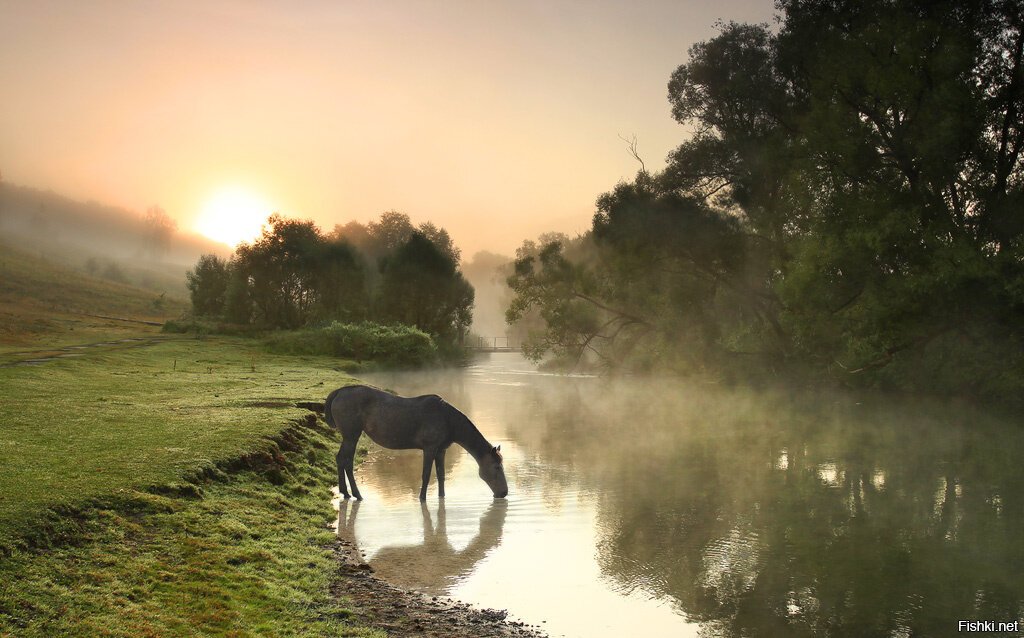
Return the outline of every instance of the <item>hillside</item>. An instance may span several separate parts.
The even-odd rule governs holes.
[[[160,322],[179,315],[188,306],[179,294],[164,294],[92,276],[31,252],[13,246],[5,240],[0,242],[0,353],[10,353],[18,350],[39,349],[106,340],[156,332],[160,328],[140,322]]]
[[[111,259],[190,266],[204,253],[226,254],[229,249],[225,246],[195,234],[176,230],[158,250],[151,239],[152,229],[147,227],[144,216],[140,213],[95,202],[81,202],[56,193],[3,182],[0,186],[0,230],[4,237],[17,236],[20,242],[26,240],[43,249],[58,245],[75,249]]]

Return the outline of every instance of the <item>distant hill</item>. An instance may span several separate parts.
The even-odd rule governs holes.
[[[74,246],[81,250],[116,259],[125,259],[183,266],[190,266],[204,253],[226,255],[231,252],[228,247],[193,233],[173,232],[166,245],[154,246],[143,214],[91,201],[85,202],[77,201],[56,193],[0,182],[0,233],[5,237],[13,236],[46,245]]]
[[[212,253],[227,257],[231,252],[228,247],[191,233],[172,232],[159,243],[154,242],[152,229],[146,222],[143,214],[94,202],[80,202],[52,192],[0,182],[0,240],[44,259],[88,275],[178,297],[186,296],[185,273],[204,253]]]
[[[0,350],[84,343],[157,330],[140,322],[161,322],[180,315],[188,305],[182,296],[157,292],[87,274],[41,256],[33,251],[13,246],[4,239],[0,244]]]

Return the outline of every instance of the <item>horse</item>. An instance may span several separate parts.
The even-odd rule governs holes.
[[[330,393],[324,404],[326,422],[341,432],[342,441],[337,457],[339,491],[346,500],[350,498],[345,481],[346,474],[355,499],[362,500],[354,478],[354,456],[359,437],[364,432],[377,444],[390,449],[423,449],[422,485],[418,499],[425,502],[432,463],[437,467],[438,498],[444,498],[444,455],[452,443],[460,444],[479,464],[479,476],[490,488],[495,498],[505,498],[509,493],[499,446],[492,446],[465,415],[435,394],[408,398],[397,396],[362,384],[339,388]]]

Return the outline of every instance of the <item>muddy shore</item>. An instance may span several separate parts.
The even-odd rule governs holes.
[[[363,560],[349,541],[339,538],[332,546],[338,565],[337,577],[331,591],[335,596],[351,601],[349,605],[360,624],[385,631],[391,638],[418,637],[442,638],[457,637],[508,638],[543,638],[547,636],[539,627],[508,619],[506,610],[478,609],[465,603],[443,597],[431,597],[394,586],[375,575],[372,567]]]

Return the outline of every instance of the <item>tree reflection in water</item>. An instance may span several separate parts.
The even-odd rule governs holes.
[[[547,503],[546,518],[521,521],[510,512],[506,546],[520,533],[544,534],[544,525],[566,525],[558,504],[572,498],[596,512],[596,561],[611,588],[623,593],[639,591],[671,604],[678,614],[701,625],[701,636],[938,636],[955,634],[957,619],[1018,620],[1024,612],[1024,434],[1018,419],[995,417],[970,408],[898,398],[735,390],[657,378],[571,379],[516,372],[506,377],[496,362],[463,372],[387,378],[387,384],[409,394],[434,392],[453,397],[474,420],[518,452],[507,468],[516,498]],[[558,563],[539,565],[523,555],[505,563],[558,582]],[[465,573],[443,541],[430,573],[448,569]],[[430,586],[443,590],[437,575]]]
[[[1020,430],[1006,424],[982,423],[984,416],[953,424],[948,418],[924,419],[910,407],[875,412],[852,405],[785,411],[788,418],[780,422],[776,406],[762,404],[764,420],[682,419],[674,437],[640,431],[627,453],[651,474],[639,476],[636,462],[599,455],[609,474],[593,476],[601,483],[599,561],[603,571],[627,587],[640,586],[672,595],[687,618],[701,622],[706,636],[787,635],[872,636],[951,635],[960,618],[1020,619],[1024,594],[1024,523],[1021,506],[1024,481],[1019,461],[1007,450],[1023,450]],[[664,418],[633,405],[632,417],[664,422]],[[572,422],[602,423],[598,415]],[[581,459],[577,468],[593,465]]]

